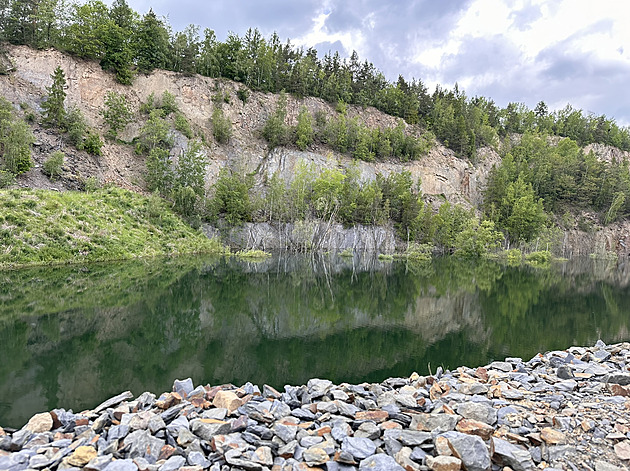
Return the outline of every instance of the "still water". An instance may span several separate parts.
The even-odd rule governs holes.
[[[530,359],[536,352],[594,343],[600,338],[608,343],[630,340],[630,265],[591,260],[574,260],[542,269],[511,267],[488,261],[462,262],[453,258],[437,259],[424,264],[389,263],[375,259],[316,256],[278,257],[256,264],[227,259],[182,258],[97,265],[31,269],[0,272],[0,426],[20,427],[35,413],[61,407],[79,412],[129,388],[133,393],[169,391],[174,379],[192,377],[196,384],[269,384],[281,389],[286,384],[302,384],[312,377],[328,378],[336,382],[381,381],[390,376],[407,376],[415,371],[425,375],[438,367],[477,366],[512,355]]]

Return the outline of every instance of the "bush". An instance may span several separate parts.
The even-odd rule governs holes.
[[[91,176],[84,180],[83,187],[84,187],[84,191],[89,193],[94,192],[100,189],[101,186],[99,181],[95,176]]]
[[[62,170],[63,165],[65,156],[63,152],[59,151],[55,151],[43,164],[43,170],[44,174],[48,176],[52,180],[54,180],[61,176]]]
[[[243,103],[243,104],[247,103],[249,96],[249,90],[246,88],[242,88],[237,91],[237,96]]]
[[[113,139],[116,139],[119,133],[132,121],[133,113],[129,107],[125,96],[112,91],[109,91],[106,96],[105,103],[106,108],[100,112],[105,122],[109,127],[107,135]]]
[[[177,112],[175,116],[175,122],[174,120],[175,129],[180,132],[189,139],[193,139],[193,132],[189,123],[185,116],[181,113]]]
[[[224,116],[222,109],[218,107],[215,107],[212,116],[211,120],[213,135],[216,141],[221,144],[224,144],[228,142],[232,135],[232,126],[231,122],[228,118]]]
[[[8,171],[4,170],[0,170],[0,189],[5,188],[7,188],[15,183],[15,175],[12,173]]]
[[[83,149],[87,152],[92,155],[97,155],[99,156],[103,154],[101,149],[104,144],[99,135],[92,131],[90,131],[87,136],[83,144]]]
[[[81,111],[78,108],[74,107],[67,112],[65,123],[65,127],[68,134],[68,138],[71,144],[80,150],[84,148],[84,140],[88,130],[88,126],[87,121]]]
[[[547,251],[537,251],[531,253],[526,256],[526,259],[528,263],[534,266],[544,266],[549,264],[552,260],[552,256],[551,252]]]

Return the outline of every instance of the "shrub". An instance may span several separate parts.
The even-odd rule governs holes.
[[[88,126],[87,121],[81,111],[77,107],[72,107],[66,115],[65,126],[70,143],[80,150],[84,148],[84,141],[85,137],[88,132]]]
[[[99,181],[97,177],[93,176],[87,177],[84,181],[83,185],[84,191],[89,193],[94,192],[100,189],[101,186]]]
[[[237,96],[243,103],[243,104],[247,103],[249,96],[249,90],[246,88],[242,88],[238,90],[237,91]]]
[[[59,151],[54,151],[51,155],[43,164],[43,170],[44,174],[48,176],[52,180],[54,180],[61,176],[62,170],[63,165],[65,156],[63,152]]]
[[[185,116],[181,113],[177,112],[175,116],[174,124],[176,130],[180,132],[189,139],[192,139],[193,135],[193,132],[189,123]]]
[[[105,103],[106,108],[100,112],[109,128],[107,135],[113,139],[117,138],[119,132],[123,130],[132,120],[133,114],[126,100],[125,96],[112,91],[109,91],[106,96]]]
[[[7,188],[15,183],[15,175],[12,173],[8,171],[4,170],[0,170],[0,189],[3,188]]]
[[[90,154],[99,156],[102,155],[102,148],[103,144],[104,144],[99,135],[92,131],[89,131],[87,136],[83,144],[83,149]]]
[[[213,135],[216,141],[221,144],[224,144],[228,142],[232,135],[232,126],[231,122],[228,118],[224,116],[222,109],[218,107],[215,107],[212,116],[211,120]]]

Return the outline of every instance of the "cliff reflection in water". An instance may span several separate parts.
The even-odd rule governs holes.
[[[479,365],[504,356],[530,357],[539,351],[594,343],[599,337],[608,342],[630,339],[630,296],[628,267],[588,260],[574,261],[544,270],[508,267],[492,262],[469,262],[448,258],[420,265],[318,256],[277,257],[259,264],[222,259],[175,259],[77,267],[41,268],[0,273],[0,426],[21,426],[33,413],[58,407],[82,410],[124,390],[161,392],[169,389],[174,379],[191,376],[196,383],[267,383],[280,388],[285,384],[302,384],[312,377],[325,377],[337,382],[380,381],[390,376],[405,376],[414,371],[425,373],[439,366]]]

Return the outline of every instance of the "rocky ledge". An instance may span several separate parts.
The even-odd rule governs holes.
[[[312,379],[304,386],[285,386],[284,393],[266,385],[261,389],[253,385],[194,386],[192,380],[175,381],[173,391],[159,396],[146,392],[134,399],[130,391],[111,398],[94,409],[77,413],[60,409],[36,415],[20,431],[0,430],[0,471],[78,469],[95,471],[246,470],[405,470],[466,471],[552,469],[610,471],[625,469],[630,465],[630,343],[607,346],[600,341],[592,348],[577,347],[537,355],[529,361],[511,357],[479,368],[464,367],[424,377],[414,373],[408,378],[391,378],[379,384],[335,385],[329,380]]]

